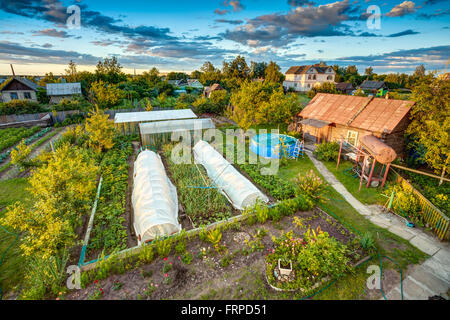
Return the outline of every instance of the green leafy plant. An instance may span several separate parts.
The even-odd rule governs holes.
[[[336,142],[323,142],[325,143],[318,144],[316,145],[317,149],[313,152],[317,159],[323,161],[337,161],[337,159],[339,155],[339,151],[340,145]]]
[[[311,170],[304,175],[299,173],[294,180],[297,186],[298,192],[307,196],[317,202],[320,202],[324,200],[323,194],[327,186],[327,185],[319,176],[315,174],[313,170]]]

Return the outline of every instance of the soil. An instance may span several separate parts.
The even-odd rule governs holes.
[[[257,224],[250,226],[244,223],[240,224],[238,228],[231,228],[223,233],[221,244],[227,247],[226,252],[217,253],[210,243],[203,242],[197,237],[189,241],[186,246],[186,250],[194,256],[191,264],[184,264],[180,259],[178,254],[172,253],[166,261],[158,257],[153,263],[134,268],[119,275],[113,275],[97,284],[92,283],[86,288],[69,293],[64,299],[87,300],[102,287],[104,292],[101,298],[106,300],[139,299],[244,299],[255,298],[254,294],[261,291],[261,295],[269,295],[269,298],[281,298],[280,294],[269,287],[265,281],[265,256],[268,250],[273,248],[272,236],[278,237],[285,231],[293,230],[300,235],[310,224],[312,229],[319,227],[343,243],[349,243],[355,236],[347,230],[335,220],[324,213],[316,210],[308,212],[299,212],[292,216],[284,218],[278,222],[267,222],[263,225]],[[255,240],[257,232],[263,228],[268,232],[261,240],[264,249],[247,254],[241,250],[249,249],[244,239]],[[304,219],[305,228],[300,230],[292,223],[294,216]],[[171,282],[166,283],[166,278],[162,267],[169,262],[174,266],[166,273]],[[150,295],[145,294],[150,282],[158,286]],[[114,291],[113,287],[116,280],[123,285],[120,289]],[[206,248],[207,255],[203,258],[197,254]],[[224,256],[232,261],[228,265],[224,264]],[[259,286],[250,290],[252,286]]]

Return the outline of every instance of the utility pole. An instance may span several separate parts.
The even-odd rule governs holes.
[[[12,64],[10,64],[10,65],[12,72],[14,78],[15,76],[15,72]]]

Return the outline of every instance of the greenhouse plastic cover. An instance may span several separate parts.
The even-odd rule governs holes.
[[[202,140],[193,147],[195,161],[204,166],[210,179],[229,200],[236,209],[241,210],[248,206],[254,205],[257,200],[265,202],[269,202],[268,198],[246,178],[240,173],[218,152],[208,143]]]
[[[117,113],[115,116],[115,123],[142,122],[146,122],[166,120],[185,119],[197,118],[194,112],[190,109],[181,109],[179,110],[169,110],[153,111],[137,112],[133,112]]]
[[[134,186],[132,196],[132,202],[134,210],[134,226],[136,234],[140,239],[140,243],[149,241],[159,237],[167,236],[180,231],[181,227],[178,221],[178,204],[176,188],[167,177],[164,166],[159,155],[152,151],[144,150],[139,155],[135,163],[134,172]]]
[[[177,131],[190,131],[195,130],[212,129],[216,127],[211,119],[187,119],[185,120],[157,121],[158,122],[142,123],[140,125],[140,131],[141,135],[149,134],[164,133],[172,132]]]

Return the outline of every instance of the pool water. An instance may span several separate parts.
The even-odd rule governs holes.
[[[298,140],[295,138],[287,135],[279,134],[272,134],[263,134],[257,135],[252,138],[250,142],[250,147],[253,152],[260,156],[266,158],[270,158],[279,159],[282,147],[280,141],[281,140],[283,141],[288,155],[291,155]]]

